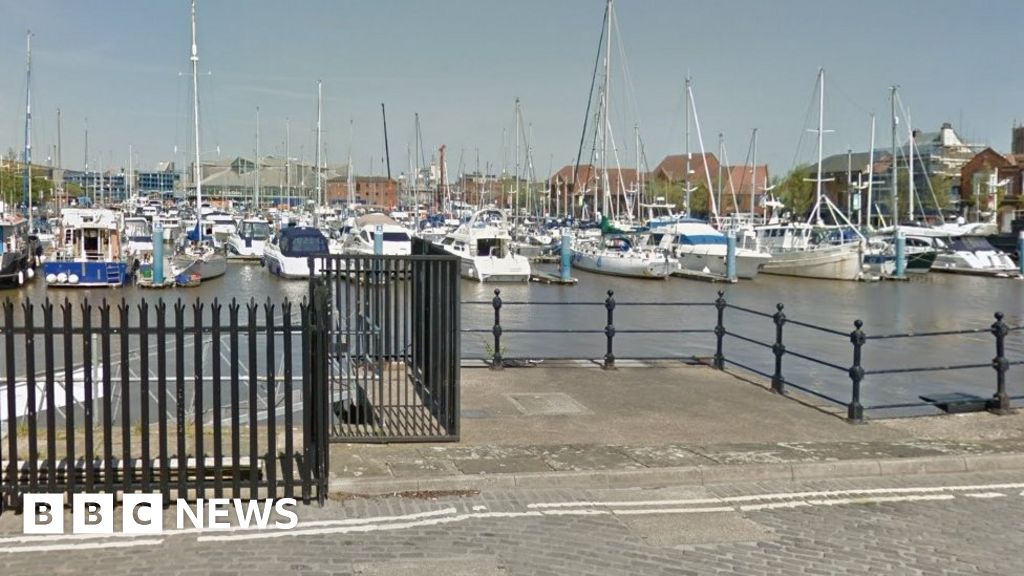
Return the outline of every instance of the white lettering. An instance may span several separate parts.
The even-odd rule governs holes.
[[[255,517],[257,527],[264,530],[267,526],[274,501],[268,499],[264,501],[265,505],[261,511],[259,501],[254,500],[250,500],[247,507],[243,510],[241,499],[233,499],[237,519],[240,527],[248,528]]]
[[[296,500],[293,498],[282,498],[274,502],[274,508],[278,515],[290,519],[286,522],[279,521],[275,522],[275,528],[283,530],[289,530],[295,528],[298,523],[298,518],[297,514],[293,509],[296,505]]]
[[[208,509],[208,527],[212,529],[225,529],[230,527],[230,523],[226,519],[228,516],[228,505],[231,500],[224,498],[214,498],[209,500]],[[226,520],[219,520],[221,518]]]
[[[194,528],[202,528],[204,515],[203,511],[204,507],[204,499],[196,499],[196,508],[194,511],[189,505],[187,500],[179,498],[176,504],[176,525],[179,530],[185,528],[185,516],[188,517]]]

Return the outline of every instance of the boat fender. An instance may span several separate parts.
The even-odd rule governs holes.
[[[27,279],[31,279],[34,278],[35,273],[35,269],[30,268],[26,270]]]
[[[24,271],[19,271],[17,277],[17,283],[19,286],[23,285],[25,280]]]

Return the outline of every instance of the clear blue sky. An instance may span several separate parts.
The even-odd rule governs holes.
[[[448,144],[450,171],[456,172],[461,153],[467,171],[488,163],[501,169],[503,127],[511,134],[514,97],[521,97],[525,122],[532,125],[536,173],[541,177],[576,156],[603,10],[603,0],[351,0],[199,0],[199,34],[204,152],[220,147],[223,156],[251,155],[255,144],[255,108],[261,107],[263,153],[283,155],[286,117],[291,119],[292,156],[313,158],[316,79],[324,80],[324,144],[329,162],[343,163],[351,145],[356,172],[382,171],[383,142],[379,104],[387,103],[393,174],[405,170],[413,133],[413,113],[419,112],[427,158],[442,144]],[[1024,74],[1019,74],[1019,42],[1024,1],[905,0],[619,0],[616,7],[631,83],[626,90],[620,63],[614,65],[613,113],[621,163],[633,164],[632,124],[639,123],[650,165],[683,149],[683,78],[692,74],[706,146],[715,151],[718,131],[724,133],[730,161],[740,163],[746,155],[751,128],[759,128],[759,155],[777,174],[814,155],[810,134],[802,139],[818,66],[826,68],[826,128],[825,154],[868,148],[870,111],[877,112],[879,146],[888,146],[888,86],[899,83],[915,127],[931,131],[947,120],[972,141],[1007,150],[1013,121],[1024,116]],[[188,138],[189,0],[0,0],[0,149],[23,149],[25,30],[33,30],[34,160],[43,161],[56,138],[56,109],[62,108],[64,166],[80,168],[84,161],[83,134],[88,117],[91,165],[124,166],[132,144],[143,169],[173,158],[176,144],[183,152]]]

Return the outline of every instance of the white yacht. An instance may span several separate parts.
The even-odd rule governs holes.
[[[382,254],[387,255],[408,255],[412,253],[411,238],[407,230],[390,217],[380,213],[374,213],[355,218],[350,231],[344,236],[341,247],[341,254],[362,255],[375,255],[376,234],[381,234]]]
[[[674,257],[678,262],[677,270],[701,272],[723,276],[727,274],[727,237],[702,220],[676,217],[666,223],[653,221],[647,245],[661,248]],[[766,252],[737,246],[735,254],[736,277],[744,279],[753,279],[765,263],[771,260],[772,256]]]
[[[842,227],[820,227],[805,223],[759,225],[755,230],[755,246],[768,252],[772,257],[761,266],[762,273],[810,278],[841,280],[856,280],[863,277],[861,244],[847,235]]]
[[[321,271],[317,268],[311,272],[309,265],[309,258],[315,256],[325,256],[329,254],[328,241],[321,231],[315,227],[299,226],[290,226],[282,229],[265,245],[262,262],[269,272],[280,277],[290,279],[308,278],[312,275],[319,275]]]
[[[445,236],[439,245],[445,250],[461,258],[461,271],[463,277],[484,282],[529,282],[531,274],[531,267],[528,258],[514,253],[507,221],[503,212],[497,209],[484,209],[475,213],[469,221]]]
[[[251,261],[259,261],[263,256],[265,246],[272,234],[271,227],[266,220],[259,218],[246,218],[241,221],[235,232],[228,236],[226,243],[227,256],[228,260]]]
[[[678,268],[678,261],[663,250],[646,250],[635,248],[629,239],[622,235],[605,235],[597,238],[575,239],[571,250],[572,254],[571,263],[573,267],[590,272],[618,276],[661,279],[667,278]]]
[[[152,229],[149,221],[144,217],[136,216],[124,218],[124,235],[123,244],[126,256],[131,260],[142,262],[151,260],[153,252],[153,238]]]
[[[999,276],[1019,276],[1019,269],[1008,254],[997,249],[983,236],[944,236],[937,234],[922,233],[922,229],[914,229],[914,232],[907,232],[907,243],[928,244],[938,251],[932,266],[931,271],[978,275]]]

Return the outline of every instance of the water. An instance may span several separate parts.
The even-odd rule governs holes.
[[[721,289],[729,303],[772,314],[780,301],[789,319],[820,325],[845,333],[839,336],[786,324],[783,337],[788,351],[823,359],[845,369],[853,360],[848,334],[857,318],[862,320],[867,335],[989,327],[995,311],[1002,311],[1009,326],[1024,325],[1024,281],[932,273],[906,282],[855,283],[811,280],[765,275],[733,285],[713,284],[674,278],[663,282],[601,276],[573,270],[580,281],[577,286],[525,285],[493,285],[462,281],[462,301],[490,301],[497,286],[507,304],[502,309],[503,353],[506,357],[529,358],[570,356],[600,359],[605,353],[606,309],[602,306],[517,306],[511,302],[586,302],[601,305],[611,289],[617,302],[615,351],[616,357],[712,355],[715,342],[713,334],[636,334],[623,332],[632,329],[712,329],[716,323],[714,307],[646,307],[625,305],[630,302],[713,302]],[[226,275],[193,288],[146,290],[134,287],[115,289],[48,289],[39,277],[25,289],[0,292],[16,302],[68,299],[76,307],[86,299],[96,304],[105,297],[114,305],[122,298],[130,305],[158,299],[208,302],[214,299],[281,303],[285,298],[297,302],[307,295],[308,282],[275,278],[258,265],[230,263]],[[994,336],[985,333],[904,340],[869,340],[864,349],[863,366],[868,370],[990,362],[995,353]],[[971,370],[866,376],[863,395],[865,405],[915,401],[922,393],[969,392],[988,397],[995,391],[995,373],[990,367]],[[787,379],[844,400],[849,397],[850,379],[845,371],[786,356],[783,370]],[[463,328],[484,329],[489,332],[462,335],[462,350],[465,357],[482,357],[491,355],[493,308],[489,305],[463,305]],[[773,320],[729,308],[725,317],[726,329],[770,344],[776,336]],[[771,350],[727,336],[724,348],[725,357],[770,373],[774,365]],[[1012,360],[1024,360],[1024,331],[1014,331],[1007,339],[1007,355]],[[1013,367],[1007,376],[1011,394],[1024,394],[1023,367]],[[577,334],[515,334],[507,331],[523,328],[593,330]]]

